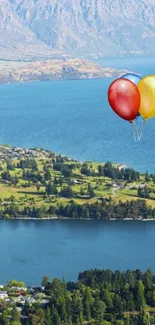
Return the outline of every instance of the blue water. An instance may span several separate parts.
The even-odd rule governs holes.
[[[76,280],[79,272],[91,268],[109,268],[113,270],[119,269],[123,271],[129,268],[134,269],[138,268],[144,271],[149,267],[155,272],[155,222],[110,221],[106,222],[84,221],[72,221],[68,220],[62,221],[55,220],[47,221],[10,221],[0,220],[0,230],[1,234],[0,239],[0,283],[5,283],[10,279],[24,280],[27,284],[36,285],[40,284],[43,275],[49,275],[51,278],[56,277],[62,279],[64,275],[66,280]]]
[[[131,125],[127,122],[117,117],[108,105],[107,96],[107,91],[112,79],[97,80],[62,81],[6,85],[0,85],[0,143],[7,143],[13,145],[28,147],[32,147],[37,146],[47,148],[80,160],[109,161],[128,164],[141,171],[146,171],[155,172],[154,164],[155,156],[155,143],[154,139],[155,131],[155,119],[149,120],[146,124],[141,142],[134,142],[132,135]],[[118,68],[126,68],[144,75],[148,73],[155,73],[155,58],[150,57],[148,58],[142,58],[110,60],[105,59],[104,64]]]
[[[118,118],[110,108],[107,101],[107,92],[111,79],[101,80],[69,81],[6,85],[0,85],[0,143],[6,143],[19,146],[29,147],[40,146],[82,160],[106,161],[110,160],[115,162],[126,163],[139,170],[155,172],[154,162],[155,158],[155,119],[149,120],[146,125],[141,142],[134,142],[130,124]],[[13,278],[24,281],[28,284],[39,284],[43,275],[62,278],[64,276],[66,280],[76,280],[78,272],[91,268],[107,268],[124,270],[128,268],[133,269],[139,268],[143,271],[150,267],[155,272],[155,222],[117,222],[53,221],[8,221],[0,220],[0,227],[0,282],[5,282]],[[141,58],[129,59],[105,60],[104,65],[130,70],[145,75],[155,72],[155,58]]]
[[[155,74],[155,56],[144,56],[146,57],[141,56],[141,57],[116,58],[115,59],[111,58],[100,59],[98,60],[93,60],[100,64],[104,66],[108,66],[114,68],[123,69],[127,69],[131,71],[142,75],[143,76],[151,74]]]

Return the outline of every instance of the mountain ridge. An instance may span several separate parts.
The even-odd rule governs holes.
[[[60,57],[64,56],[75,57],[95,57],[133,55],[146,54],[155,54],[155,5],[153,0],[141,0],[137,1],[133,0],[100,0],[64,0],[31,0],[0,0],[0,29],[2,36],[0,43],[0,49],[1,51],[0,58],[10,56],[9,52],[12,51],[13,57]]]

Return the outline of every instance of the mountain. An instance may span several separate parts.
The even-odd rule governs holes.
[[[57,0],[0,0],[0,31],[2,36],[0,43],[1,57],[12,51],[12,56],[17,54],[22,57],[31,56],[61,56],[63,55],[83,57],[92,57],[139,54],[151,54],[155,53],[155,9],[154,0]]]
[[[0,55],[0,59],[6,59],[33,58],[58,57],[63,55],[59,50],[51,49],[46,43],[41,41],[33,31],[23,21],[13,8],[9,0],[0,0]]]

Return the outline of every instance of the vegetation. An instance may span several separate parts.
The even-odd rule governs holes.
[[[0,154],[1,158],[0,165],[0,218],[54,218],[92,218],[97,220],[114,218],[119,219],[147,219],[155,217],[155,175],[146,173],[142,174],[126,166],[119,165],[115,165],[110,162],[104,164],[89,162],[82,163],[53,153],[47,150],[14,148],[6,146],[0,146]]]
[[[55,278],[52,282],[48,276],[43,277],[42,284],[44,287],[42,293],[38,293],[39,288],[24,288],[21,302],[16,296],[16,287],[10,287],[11,281],[2,289],[6,291],[10,299],[0,301],[0,325],[37,325],[58,325],[62,324],[67,325],[128,325],[148,325],[155,320],[155,276],[149,268],[144,274],[139,270],[132,271],[128,270],[124,272],[107,270],[93,270],[85,271],[79,274],[77,282],[66,282]],[[32,297],[40,297],[43,296],[47,298],[44,303],[38,300],[32,303]],[[18,285],[17,281],[12,281],[12,283]]]

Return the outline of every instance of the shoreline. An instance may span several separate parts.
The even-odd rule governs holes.
[[[43,80],[28,80],[14,81],[4,82],[0,82],[0,86],[9,85],[7,86],[12,85],[29,84],[32,83],[42,83],[47,82],[45,83],[53,82],[70,81],[79,81],[79,80],[81,81],[96,80],[111,79],[116,77],[114,76],[103,76],[99,77],[93,77],[87,78],[89,77],[83,78],[69,78],[65,79],[61,78],[59,79]]]
[[[98,222],[105,221],[135,221],[144,222],[155,221],[155,218],[145,219],[139,219],[127,218],[119,219],[115,218],[107,219],[96,220],[91,218],[73,218],[65,217],[59,216],[61,217],[55,216],[51,217],[38,218],[26,217],[19,217],[5,218],[1,218],[0,220],[8,220],[6,221],[15,220],[19,220],[36,221],[53,220],[67,220],[84,221],[100,221]]]

